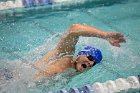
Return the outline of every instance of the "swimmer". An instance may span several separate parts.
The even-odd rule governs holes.
[[[64,34],[61,39],[56,48],[44,55],[41,59],[36,62],[35,62],[34,66],[37,68],[42,68],[51,61],[55,60],[54,61],[56,62],[54,62],[48,66],[38,73],[37,73],[33,79],[34,80],[35,80],[41,77],[45,77],[52,76],[56,74],[61,73],[68,69],[68,68],[72,68],[77,70],[78,71],[82,71],[88,68],[92,67],[101,62],[102,58],[102,54],[100,50],[91,46],[87,46],[80,51],[79,52],[77,56],[73,56],[75,52],[75,45],[77,44],[79,37],[79,36],[88,37],[96,37],[101,38],[106,40],[112,45],[118,47],[120,47],[120,43],[122,43],[126,42],[124,37],[121,33],[115,32],[105,32],[93,27],[85,25],[79,24],[73,24]]]

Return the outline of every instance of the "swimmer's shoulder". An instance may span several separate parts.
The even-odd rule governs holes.
[[[56,59],[57,58],[58,50],[54,49],[55,50],[52,50],[46,54],[40,59],[35,62],[34,63],[33,65],[37,68],[39,68],[45,65],[46,64],[47,64],[52,60]]]

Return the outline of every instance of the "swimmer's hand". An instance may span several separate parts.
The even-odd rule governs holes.
[[[118,47],[120,47],[120,44],[118,43],[125,43],[126,41],[124,37],[121,33],[115,32],[108,32],[106,38],[109,42],[111,45]]]

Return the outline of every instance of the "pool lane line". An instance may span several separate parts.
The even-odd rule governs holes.
[[[56,92],[50,91],[45,93],[114,93],[118,92],[116,93],[123,91],[127,91],[125,90],[131,91],[131,90],[128,89],[135,89],[133,90],[132,91],[139,91],[140,87],[140,75],[137,76],[129,76],[127,79],[123,78],[119,78],[113,81],[111,80],[109,80],[103,83],[98,82],[94,82],[96,83],[90,85],[88,84],[83,87],[79,88],[75,87],[73,87],[67,90],[65,89],[61,89]]]

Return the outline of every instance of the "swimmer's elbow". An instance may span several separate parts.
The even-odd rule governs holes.
[[[82,25],[80,24],[72,24],[68,31],[71,32],[73,32],[80,28]]]
[[[77,28],[82,26],[82,24],[73,24],[72,23],[71,28]]]

